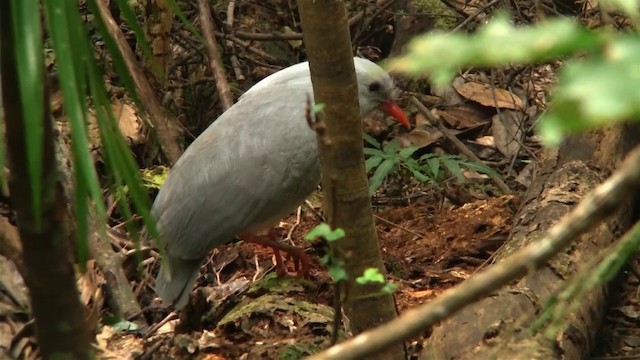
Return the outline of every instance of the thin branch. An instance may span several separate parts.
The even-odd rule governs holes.
[[[230,57],[231,62],[235,77],[237,81],[241,81],[246,80],[240,69],[240,65],[239,61],[235,52],[235,47],[232,41],[226,40],[226,45],[229,49],[231,54]],[[231,0],[228,5],[227,10],[227,18],[226,25],[232,28],[234,20],[235,12],[235,8],[236,2],[235,0]]]
[[[138,94],[140,98],[140,103],[144,110],[147,114],[150,125],[155,131],[157,135],[159,144],[164,154],[172,166],[182,154],[182,150],[177,140],[179,133],[177,122],[173,120],[164,110],[148,80],[145,78],[144,73],[133,52],[119,26],[114,20],[106,3],[104,0],[100,0],[95,2],[99,8],[101,17],[105,23],[110,36],[115,40],[133,80]]]
[[[232,94],[229,85],[218,45],[216,40],[210,6],[208,0],[198,0],[201,26],[207,47],[210,67],[216,80],[215,85],[224,111],[230,108],[234,103]]]
[[[234,31],[227,29],[224,30],[230,32],[226,34],[220,34],[224,37],[229,37],[233,36],[239,39],[245,40],[256,41],[281,41],[302,40],[303,38],[301,33],[282,33],[278,32],[262,33],[255,33],[239,31]]]
[[[241,40],[241,39],[235,36],[222,33],[220,32],[215,32],[216,35],[232,41],[237,44],[244,49],[262,57],[266,60],[273,63],[279,63],[280,60],[273,56],[261,50],[254,46],[252,46],[250,42]]]
[[[509,283],[537,270],[579,236],[593,228],[615,212],[628,198],[629,194],[636,193],[640,185],[640,147],[636,147],[627,157],[619,170],[587,196],[576,206],[574,210],[552,228],[545,237],[526,246],[509,257],[444,293],[429,303],[410,310],[394,320],[308,358],[312,360],[330,359],[337,360],[365,358],[376,353],[392,344],[418,335],[423,331],[448,318],[469,304],[474,303],[489,295]]]

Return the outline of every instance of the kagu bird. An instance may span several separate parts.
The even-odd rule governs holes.
[[[281,70],[262,80],[240,97],[239,101],[225,112],[190,145],[172,169],[153,204],[152,214],[155,218],[166,260],[162,265],[156,283],[156,291],[165,304],[173,304],[177,310],[185,306],[204,260],[211,249],[230,241],[237,235],[245,240],[265,244],[288,252],[300,259],[303,267],[308,266],[308,259],[301,249],[265,240],[250,235],[271,227],[301,204],[320,182],[320,176],[315,133],[306,120],[307,101],[313,94],[308,63],[302,63]],[[394,100],[394,84],[387,72],[372,62],[361,58],[354,58],[359,93],[360,111],[363,116],[379,109],[408,127],[408,120]]]

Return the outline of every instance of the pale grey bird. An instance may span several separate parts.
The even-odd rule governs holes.
[[[165,304],[172,304],[178,310],[186,305],[204,259],[212,248],[231,241],[236,235],[254,233],[271,227],[301,204],[320,182],[315,133],[308,125],[306,115],[308,97],[314,98],[307,62],[286,68],[267,77],[252,87],[197,138],[186,150],[171,170],[152,207],[152,214],[156,220],[166,260],[162,265],[156,283],[156,291]],[[354,57],[359,94],[360,112],[363,116],[379,109],[408,127],[408,120],[394,100],[394,84],[387,72],[369,60]],[[307,256],[283,244],[276,247],[300,257]],[[255,238],[245,240],[263,243]]]

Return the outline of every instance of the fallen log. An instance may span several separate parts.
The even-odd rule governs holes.
[[[631,198],[616,215],[600,225],[593,231],[576,240],[573,246],[558,255],[546,266],[498,292],[463,310],[435,328],[421,355],[421,359],[558,359],[578,359],[586,357],[593,346],[596,334],[604,313],[607,288],[603,287],[590,293],[569,316],[563,327],[553,341],[547,340],[538,335],[533,337],[528,330],[549,297],[569,278],[580,270],[587,261],[592,259],[603,249],[615,241],[635,221]],[[546,152],[536,179],[525,197],[508,241],[495,257],[495,262],[505,261],[509,254],[543,236],[547,230],[567,214],[580,199],[606,178],[613,169],[620,163],[627,152],[639,142],[637,125],[625,125],[588,133],[568,139],[559,149]]]

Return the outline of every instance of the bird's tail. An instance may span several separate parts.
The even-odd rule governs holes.
[[[160,297],[165,305],[172,305],[177,309],[183,308],[187,303],[194,284],[198,277],[202,259],[193,260],[191,259],[187,260],[169,256],[166,257],[166,263],[162,263],[156,281],[156,292]],[[169,267],[167,270],[167,264]]]

